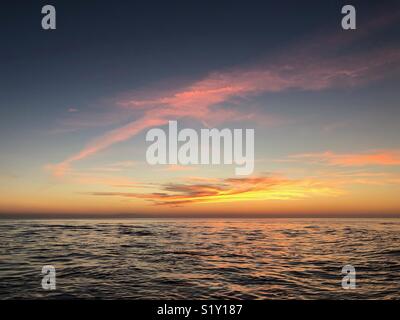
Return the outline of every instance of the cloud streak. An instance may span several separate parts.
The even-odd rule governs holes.
[[[400,150],[376,150],[378,151],[373,151],[361,153],[343,153],[341,154],[328,151],[321,153],[313,153],[293,155],[289,157],[291,159],[307,161],[312,163],[316,163],[332,165],[337,166],[396,166],[400,165]]]
[[[95,196],[112,196],[144,199],[152,202],[157,205],[180,206],[188,204],[244,201],[277,200],[295,200],[307,198],[315,196],[338,196],[344,192],[332,185],[311,179],[306,179],[292,180],[283,178],[259,176],[260,177],[240,178],[231,178],[206,181],[202,182],[184,183],[172,183],[160,185],[162,191],[147,194],[119,192],[93,192],[88,194]]]
[[[144,130],[152,127],[166,124],[168,120],[176,120],[184,118],[194,119],[208,126],[215,125],[228,121],[250,120],[255,122],[268,121],[268,117],[259,113],[253,113],[243,105],[239,108],[229,108],[229,103],[238,98],[250,98],[259,94],[283,92],[291,89],[310,91],[317,91],[337,87],[361,85],[367,82],[379,79],[392,70],[394,65],[400,62],[400,48],[385,48],[370,52],[332,57],[328,55],[316,54],[311,45],[309,51],[302,49],[308,47],[303,44],[301,50],[292,49],[295,54],[287,54],[275,61],[254,66],[238,68],[226,71],[214,72],[197,81],[168,92],[161,92],[156,88],[150,90],[139,98],[139,93],[132,98],[117,101],[116,105],[135,114],[135,120],[125,125],[110,131],[92,141],[79,151],[57,164],[49,166],[54,175],[61,176],[67,173],[68,169],[74,162],[82,160],[110,147],[114,144],[127,140]],[[324,52],[328,52],[333,45],[330,38],[326,38]],[[120,110],[116,109],[113,117]]]

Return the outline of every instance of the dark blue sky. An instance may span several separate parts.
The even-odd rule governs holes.
[[[282,54],[294,43],[310,44],[309,39],[316,35],[340,33],[341,7],[348,1],[152,1],[3,1],[0,12],[0,114],[1,120],[0,133],[13,138],[20,134],[29,135],[32,129],[43,130],[43,124],[58,126],[54,119],[62,116],[67,108],[84,109],[116,95],[174,79],[175,82],[196,80],[215,70],[223,70]],[[360,28],[376,16],[398,7],[398,1],[365,1],[351,1],[357,7],[357,21]],[[354,51],[367,50],[399,37],[399,28],[393,29],[355,44]],[[41,29],[41,6],[52,3],[57,9],[57,31],[45,31]]]
[[[278,51],[289,43],[306,37],[316,32],[331,31],[340,28],[340,11],[343,1],[48,1],[3,1],[0,16],[0,30],[1,48],[0,102],[3,116],[15,113],[19,116],[23,113],[35,117],[37,108],[36,102],[45,95],[49,103],[40,105],[41,110],[52,113],[57,111],[60,98],[65,104],[88,103],[102,95],[106,97],[110,95],[171,77],[199,77],[212,70],[239,65],[266,55],[270,52]],[[40,11],[43,4],[53,4],[57,10],[57,31],[43,31],[40,24],[42,15]],[[374,14],[375,7],[385,7],[382,1],[372,1],[370,5],[366,5],[367,1],[355,1],[360,6],[358,18],[361,23]],[[32,108],[19,105],[25,100],[32,102]]]

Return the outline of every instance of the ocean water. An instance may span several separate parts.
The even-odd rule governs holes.
[[[68,299],[312,299],[400,299],[400,219],[160,219],[129,219],[123,220],[0,220],[0,299],[29,299],[33,298]],[[44,291],[41,286],[43,265],[53,265],[56,269],[56,291]],[[356,268],[356,289],[342,289],[342,267],[349,264]]]

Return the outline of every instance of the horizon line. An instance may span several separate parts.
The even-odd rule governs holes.
[[[221,219],[225,218],[234,219],[264,219],[268,218],[279,219],[314,218],[324,218],[329,219],[333,218],[344,219],[364,218],[377,219],[400,218],[400,213],[388,214],[363,213],[341,214],[340,213],[334,214],[251,214],[247,215],[229,214],[159,214],[89,214],[67,213],[48,213],[19,213],[11,214],[0,213],[0,220],[27,220],[31,219],[40,220],[48,219],[51,220],[64,219],[68,220],[87,219],[105,219],[109,220],[118,219]]]

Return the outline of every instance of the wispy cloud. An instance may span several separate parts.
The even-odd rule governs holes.
[[[383,186],[396,185],[400,184],[400,175],[397,173],[390,172],[360,171],[354,167],[329,167],[328,170],[315,170],[315,176],[322,177],[325,181],[329,181],[335,185],[344,187],[349,186],[353,187],[358,185],[361,186],[373,185],[374,186]],[[333,170],[331,169],[336,168]]]
[[[88,157],[110,146],[115,143],[119,142],[124,141],[135,135],[141,131],[147,128],[167,123],[167,121],[163,119],[147,117],[144,117],[125,126],[111,131],[99,138],[90,143],[83,149],[78,153],[73,155],[62,162],[55,165],[50,165],[46,167],[56,176],[61,176],[65,175],[68,171],[70,167],[71,163]]]
[[[93,192],[89,195],[98,196],[113,196],[144,199],[152,202],[157,205],[179,206],[191,203],[207,203],[264,200],[293,200],[302,199],[315,196],[338,196],[344,192],[332,185],[311,179],[305,179],[293,180],[271,176],[271,177],[258,176],[260,177],[240,178],[234,178],[220,179],[214,182],[182,183],[172,183],[160,185],[161,191],[157,192],[144,194],[138,193],[114,192]]]
[[[86,147],[57,164],[50,166],[54,175],[60,176],[65,174],[72,163],[86,158],[119,142],[124,141],[149,128],[166,124],[168,120],[175,120],[185,118],[190,118],[201,122],[206,125],[215,125],[228,121],[250,120],[255,122],[268,121],[268,117],[263,114],[251,112],[246,104],[239,108],[228,108],[225,104],[237,98],[249,98],[264,93],[275,93],[294,89],[312,91],[324,90],[328,88],[359,85],[374,80],[380,79],[400,61],[400,48],[381,48],[365,53],[347,54],[333,57],[316,53],[315,47],[302,44],[301,51],[293,47],[292,53],[286,53],[280,58],[270,62],[248,67],[241,67],[225,71],[213,72],[202,79],[167,92],[160,92],[158,88],[149,89],[145,95],[138,95],[116,102],[117,106],[133,112],[135,120],[125,125],[110,131],[87,144]],[[337,41],[327,36],[321,45],[325,44],[324,53],[335,47]],[[378,20],[377,26],[387,25]],[[112,114],[114,118],[119,109],[115,109]]]
[[[373,151],[361,153],[335,153],[331,151],[328,151],[320,153],[311,153],[292,155],[289,158],[293,160],[299,160],[314,163],[342,166],[367,166],[371,165],[382,166],[395,166],[400,165],[400,150],[376,150],[378,151]]]
[[[130,178],[120,175],[115,174],[115,172],[111,170],[93,170],[85,171],[68,168],[68,175],[62,177],[62,180],[56,175],[51,182],[58,183],[62,181],[63,184],[71,184],[83,186],[103,186],[115,188],[139,188],[146,187],[146,185]]]
[[[195,166],[181,165],[168,165],[168,166],[161,169],[163,171],[175,172],[184,171],[191,171],[196,170],[196,168]]]
[[[135,166],[137,164],[133,161],[120,161],[116,162],[97,167],[94,167],[90,169],[91,171],[104,172],[118,172],[126,170]]]

